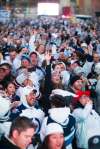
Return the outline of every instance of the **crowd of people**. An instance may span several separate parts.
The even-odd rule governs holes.
[[[72,22],[69,20],[61,18],[47,17],[43,17],[41,18],[37,18],[33,20],[12,20],[9,22],[0,24],[0,149],[65,149],[100,149],[100,32],[97,22],[93,20]]]

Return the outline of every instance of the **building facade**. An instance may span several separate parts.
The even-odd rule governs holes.
[[[100,0],[76,0],[76,4],[78,11],[79,14],[89,14],[87,15],[91,14],[89,15],[95,15],[95,12],[98,11],[99,13],[100,9]]]
[[[8,8],[10,7],[12,9],[20,8],[21,9],[26,9],[27,13],[29,14],[33,13],[33,15],[37,15],[37,3],[42,2],[48,2],[53,3],[51,2],[58,3],[60,4],[59,13],[59,14],[63,14],[63,10],[64,12],[67,8],[67,10],[71,8],[72,12],[76,14],[81,14],[94,15],[96,11],[97,12],[100,12],[100,0],[0,0],[0,4],[2,7],[2,5],[7,7]],[[52,12],[52,9],[51,10]]]

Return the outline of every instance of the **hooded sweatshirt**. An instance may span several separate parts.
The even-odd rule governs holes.
[[[61,108],[63,107],[59,108],[53,108],[49,110],[49,116],[45,117],[45,119],[43,121],[41,129],[40,134],[41,141],[43,141],[45,137],[45,133],[46,127],[49,123],[55,122],[61,125],[62,126],[64,131],[65,145],[67,148],[67,149],[71,149],[72,148],[71,144],[74,137],[75,129],[75,119],[70,113],[70,108],[66,107]]]

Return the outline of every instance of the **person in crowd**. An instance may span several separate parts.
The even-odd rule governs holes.
[[[39,146],[39,149],[65,149],[64,140],[64,134],[62,126],[57,123],[53,123],[55,122],[51,123],[46,126],[45,137],[42,144]]]
[[[67,149],[72,149],[72,142],[74,138],[75,130],[75,118],[71,115],[69,105],[69,103],[67,103],[67,99],[64,97],[60,95],[54,94],[56,95],[51,95],[50,99],[51,109],[49,109],[48,114],[48,116],[44,118],[43,122],[41,127],[40,134],[41,141],[43,141],[45,132],[46,130],[47,125],[52,124],[50,123],[55,122],[61,125],[64,131],[64,135],[65,145]]]
[[[11,71],[12,69],[12,68],[10,64],[6,62],[5,62],[1,64],[1,67],[4,71],[3,86],[4,88],[7,84],[9,82],[14,80],[14,76],[13,76]]]
[[[8,134],[9,133],[9,129],[11,124],[11,121],[9,121],[10,116],[11,112],[11,111],[15,110],[18,105],[19,105],[19,101],[13,101],[13,102],[9,99],[10,98],[6,96],[8,95],[4,92],[6,91],[2,91],[1,93],[0,91],[0,137],[4,134]]]
[[[43,68],[39,66],[39,59],[38,54],[34,51],[29,54],[31,55],[29,55],[32,66],[29,71],[32,71],[30,72],[35,71],[37,75],[37,77],[38,75],[40,82],[43,78],[44,80],[45,72]]]
[[[75,75],[71,77],[70,78],[68,91],[72,91],[70,92],[77,94],[78,91],[82,90],[83,84],[82,83],[82,79],[77,75]]]
[[[0,87],[1,89],[0,90],[4,90],[4,82],[5,84],[4,80],[5,76],[6,76],[5,71],[4,67],[3,69],[1,65],[0,64]]]
[[[52,67],[53,71],[59,73],[62,81],[62,85],[65,89],[68,84],[70,79],[70,75],[69,71],[66,70],[66,66],[65,63],[61,62],[58,61],[56,64],[56,61],[53,65],[52,63]]]
[[[19,51],[17,51],[17,54],[14,60],[13,61],[12,67],[13,67],[15,74],[16,76],[16,72],[21,66],[21,60],[23,55],[24,55],[24,59],[26,54],[26,59],[28,59],[28,63],[29,62],[29,58],[27,58],[28,54],[29,52],[27,48],[22,48],[21,46]]]
[[[9,56],[10,62],[12,65],[15,58],[16,58],[17,54],[16,48],[12,47],[9,49]]]
[[[27,69],[31,67],[31,64],[30,59],[28,55],[23,54],[21,58],[21,66],[19,67],[23,68],[26,68]],[[21,68],[19,68],[19,69],[20,69]]]
[[[95,77],[95,73],[94,70],[95,64],[97,64],[100,60],[100,55],[96,52],[93,51],[93,53],[91,56],[88,52],[85,56],[86,56],[86,60],[83,66],[83,69],[88,79],[89,78],[94,78]]]
[[[39,44],[39,45],[36,49],[37,55],[38,53],[39,60],[39,64],[37,64],[41,67],[43,62],[45,59],[45,45],[41,44]]]
[[[89,138],[90,138],[95,135],[99,135],[100,133],[100,117],[96,111],[94,110],[93,109],[93,103],[91,99],[87,94],[85,91],[79,98],[78,103],[77,101],[76,107],[73,112],[73,116],[75,117],[76,121],[76,141],[78,149],[88,149],[88,142]],[[93,125],[92,123],[93,121]]]
[[[93,62],[91,63],[93,63],[91,68],[91,72],[89,73],[88,78],[95,78],[95,73],[94,68],[95,70],[95,65],[100,62],[100,55],[96,52],[94,52],[93,55]]]
[[[96,110],[99,114],[100,116],[100,61],[99,63],[95,65],[95,70],[94,70],[97,76],[96,78],[97,80],[96,87],[95,85],[96,90],[95,88],[97,98],[96,99],[95,104],[96,102]]]
[[[32,122],[31,120],[25,117],[19,117],[13,121],[11,125],[9,135],[7,136],[3,136],[0,141],[0,149],[27,149],[28,145],[32,142],[32,139],[34,135],[36,127]]]
[[[36,38],[38,33],[38,29],[34,29],[36,28],[32,29],[31,28],[30,33],[29,46],[30,53],[31,52],[35,51],[36,45],[35,46],[36,40]]]
[[[82,79],[81,80],[81,76],[78,75],[74,75],[70,77],[69,84],[66,90],[71,92],[77,95],[78,97],[80,93],[84,88],[84,85]],[[70,103],[71,110],[73,110],[74,107],[76,103],[77,99],[77,97],[73,98],[71,98]]]
[[[43,104],[44,106],[45,111],[47,114],[49,107],[50,109],[49,97],[53,89],[59,88],[63,88],[62,82],[59,70],[55,71],[52,71],[51,66],[51,54],[48,50],[45,56],[46,64],[47,64],[46,68],[46,72],[44,86],[43,90],[44,98],[45,99]],[[49,87],[48,85],[49,83]]]
[[[37,90],[36,89],[29,86],[27,86],[23,88],[21,96],[21,104],[19,104],[16,108],[11,110],[11,115],[10,113],[9,120],[10,122],[19,116],[25,116],[29,118],[34,122],[32,123],[35,123],[37,127],[35,133],[35,138],[39,138],[38,136],[39,134],[42,122],[45,115],[45,114],[40,108],[39,104],[37,102],[36,94]],[[36,140],[37,142],[37,139]]]
[[[13,109],[10,115],[10,120],[12,120],[19,116],[24,110],[28,109],[32,110],[32,108],[34,112],[34,110],[38,112],[43,113],[43,111],[39,109],[39,105],[38,107],[37,102],[36,93],[37,91],[35,87],[34,88],[29,86],[27,86],[23,88],[20,98],[21,104],[19,104],[13,112]]]
[[[12,103],[15,101],[20,101],[20,97],[16,95],[16,87],[14,83],[15,82],[9,82],[5,88],[5,93],[6,95]]]

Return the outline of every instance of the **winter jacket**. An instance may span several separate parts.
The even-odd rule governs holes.
[[[88,142],[89,138],[95,135],[100,135],[100,117],[92,108],[92,104],[88,103],[84,108],[80,106],[81,107],[76,108],[73,112],[74,113],[72,113],[76,120],[76,139],[78,148],[81,148],[88,149]]]

